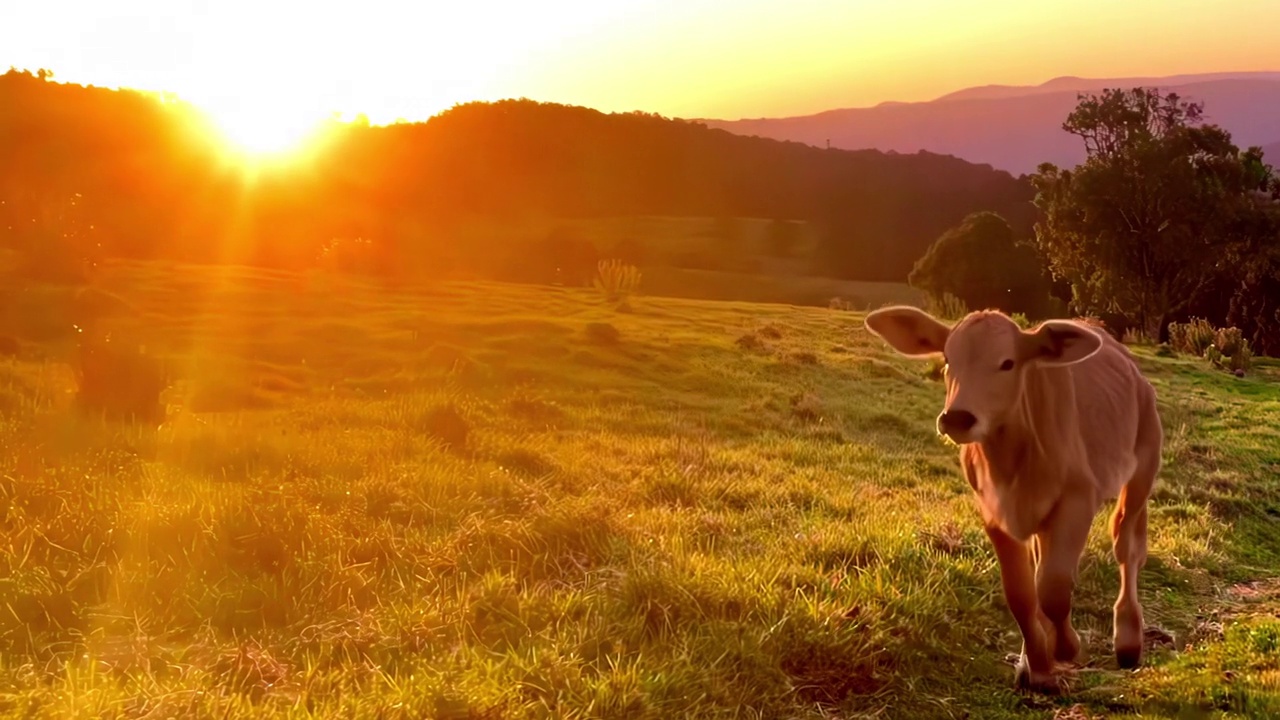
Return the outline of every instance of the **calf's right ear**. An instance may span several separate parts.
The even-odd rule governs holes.
[[[942,353],[951,328],[926,312],[914,307],[898,305],[878,309],[868,314],[864,322],[865,327],[874,334],[880,337],[901,354],[914,357],[933,355]]]

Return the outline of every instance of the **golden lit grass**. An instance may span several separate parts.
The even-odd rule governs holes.
[[[1076,617],[1094,662],[1062,700],[1022,700],[1010,690],[1017,635],[999,590],[998,571],[952,453],[930,431],[941,391],[922,365],[892,357],[860,328],[861,315],[817,309],[638,297],[629,313],[615,313],[589,291],[458,282],[394,294],[342,279],[241,270],[142,265],[110,268],[98,291],[129,309],[106,317],[115,337],[162,355],[179,379],[166,395],[171,418],[159,428],[124,428],[74,417],[59,320],[28,304],[7,320],[46,334],[22,341],[22,353],[0,362],[0,711],[14,717],[209,717],[230,714],[360,717],[745,717],[1043,717],[1079,701],[1095,712],[1131,709],[1144,698],[1261,708],[1280,668],[1272,647],[1280,625],[1265,619],[1218,640],[1204,622],[1222,587],[1280,574],[1280,389],[1274,376],[1237,380],[1185,360],[1142,358],[1160,388],[1169,436],[1166,473],[1151,516],[1152,559],[1142,581],[1149,622],[1210,643],[1179,658],[1155,652],[1156,667],[1131,675],[1115,672],[1108,639],[1117,576],[1100,517],[1082,563]],[[1154,707],[1155,717],[1175,717],[1177,705]]]

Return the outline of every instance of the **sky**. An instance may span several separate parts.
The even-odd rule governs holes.
[[[1061,75],[1097,77],[1280,69],[1280,43],[1261,28],[1280,28],[1280,0],[781,0],[518,0],[344,0],[0,0],[0,67],[47,68],[61,81],[172,92],[204,108],[229,126],[291,132],[332,112],[365,114],[375,123],[427,117],[462,101],[523,97],[617,111],[642,110],[677,117],[723,118],[797,115],[889,101],[924,101],[964,87],[987,84],[1036,84]]]

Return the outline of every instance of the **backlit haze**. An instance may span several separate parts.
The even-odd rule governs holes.
[[[785,2],[757,0],[544,0],[534,3],[367,0],[360,3],[160,0],[4,2],[0,14],[0,67],[49,68],[59,81],[169,91],[204,108],[229,136],[249,149],[268,150],[294,143],[333,111],[348,119],[362,112],[374,123],[423,119],[458,102],[516,97],[583,105],[606,111],[642,110],[671,116],[728,118],[795,115],[889,101],[924,101],[969,85],[1036,84],[1062,74],[1095,77],[1280,69],[1280,45],[1263,28],[1280,27],[1280,3],[1273,0],[1089,2],[1002,0],[789,0]]]

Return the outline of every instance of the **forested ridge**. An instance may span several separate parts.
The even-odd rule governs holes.
[[[56,83],[40,74],[12,71],[0,78],[0,185],[10,243],[22,243],[37,218],[61,217],[63,227],[92,228],[93,250],[112,256],[223,260],[284,267],[306,266],[332,238],[357,236],[428,265],[433,252],[454,241],[451,231],[470,220],[641,215],[806,219],[821,228],[822,244],[815,261],[826,275],[855,279],[904,281],[913,263],[939,234],[973,211],[994,210],[1022,228],[1030,229],[1033,191],[1026,180],[947,156],[819,149],[798,143],[742,137],[694,123],[641,113],[607,114],[590,109],[520,100],[458,105],[425,121],[384,126],[338,123],[310,154],[293,163],[263,168],[250,177],[228,159],[204,120],[191,107],[137,92]]]

